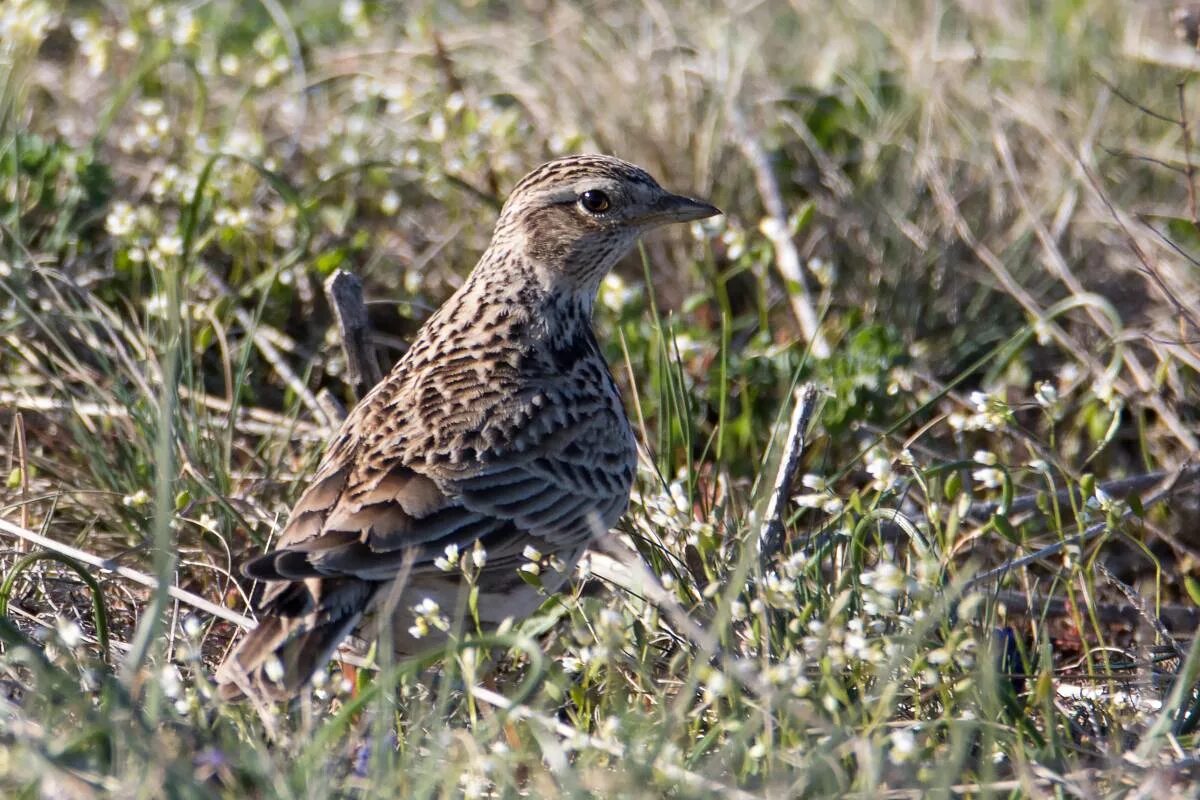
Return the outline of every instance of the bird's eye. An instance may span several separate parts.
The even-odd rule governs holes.
[[[592,214],[599,214],[607,211],[610,207],[611,203],[607,194],[598,190],[587,190],[580,195],[579,202],[583,209]]]

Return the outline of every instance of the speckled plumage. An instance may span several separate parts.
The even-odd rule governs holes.
[[[486,563],[478,577],[480,622],[487,627],[528,615],[540,602],[539,594],[517,575],[527,546],[560,559],[566,569],[544,571],[542,585],[552,592],[564,582],[590,540],[607,532],[626,509],[636,464],[635,441],[620,397],[591,328],[592,309],[601,280],[644,231],[667,222],[697,219],[720,213],[710,205],[667,193],[642,169],[609,156],[574,156],[545,163],[519,182],[502,210],[490,245],[462,287],[429,319],[393,371],[358,404],[332,440],[311,483],[294,507],[274,549],[243,566],[245,575],[269,582],[259,604],[259,623],[218,670],[217,678],[227,698],[251,691],[266,697],[286,697],[300,688],[354,629],[374,636],[381,606],[391,609],[391,639],[398,655],[410,655],[438,641],[411,637],[412,607],[427,597],[452,612],[463,589],[461,572],[439,570],[433,563],[453,543],[466,553],[478,540],[486,551]]]

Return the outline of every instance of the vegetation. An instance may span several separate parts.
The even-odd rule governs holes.
[[[662,4],[318,2],[101,3],[10,0],[0,6],[0,675],[0,793],[10,797],[477,797],[1182,796],[1196,792],[1200,685],[1197,469],[1200,405],[1200,232],[1195,183],[1196,56],[1158,4],[1047,2]],[[289,708],[219,703],[210,680],[252,592],[236,567],[270,538],[354,393],[322,282],[340,268],[364,279],[378,352],[386,363],[464,276],[486,243],[497,204],[520,175],[549,156],[585,150],[615,153],[727,211],[713,223],[654,237],[604,285],[597,324],[649,456],[619,534],[535,618],[491,638],[463,634],[441,659],[339,668]],[[820,389],[796,485],[783,487],[781,548],[761,550],[801,383]],[[72,556],[35,544],[26,531],[78,549]]]

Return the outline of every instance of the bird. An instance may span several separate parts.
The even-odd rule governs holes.
[[[489,245],[463,283],[425,323],[391,371],[362,398],[333,435],[306,489],[295,503],[272,549],[244,563],[241,574],[266,585],[256,603],[258,622],[221,663],[215,675],[221,697],[284,700],[297,695],[349,635],[389,640],[398,659],[421,654],[446,641],[445,615],[461,606],[471,568],[478,625],[486,630],[530,616],[548,594],[561,589],[590,543],[609,532],[627,509],[638,457],[634,432],[592,326],[592,314],[602,280],[645,232],[663,225],[703,219],[722,213],[710,203],[666,191],[646,170],[610,155],[560,157],[538,166],[516,184],[500,211]],[[532,560],[551,565],[539,574],[541,589],[519,573]]]

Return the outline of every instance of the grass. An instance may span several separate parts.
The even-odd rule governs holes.
[[[1198,218],[1194,185],[1195,54],[1175,39],[1164,10],[1111,4],[761,3],[740,8],[618,4],[130,3],[122,6],[13,0],[0,8],[0,425],[0,792],[13,797],[879,796],[1187,796],[1198,790],[1200,550],[1196,544]],[[616,153],[727,211],[716,224],[655,236],[603,286],[596,323],[648,455],[629,514],[568,591],[502,635],[460,638],[439,659],[330,674],[290,708],[220,704],[210,682],[251,593],[236,566],[271,537],[354,393],[321,282],[339,268],[364,279],[377,348],[388,364],[484,249],[498,201],[524,171],[553,154],[594,150]],[[796,483],[773,501],[800,383],[820,388]],[[758,542],[772,506],[782,511],[781,550],[763,555]],[[54,556],[21,530],[76,549]]]

